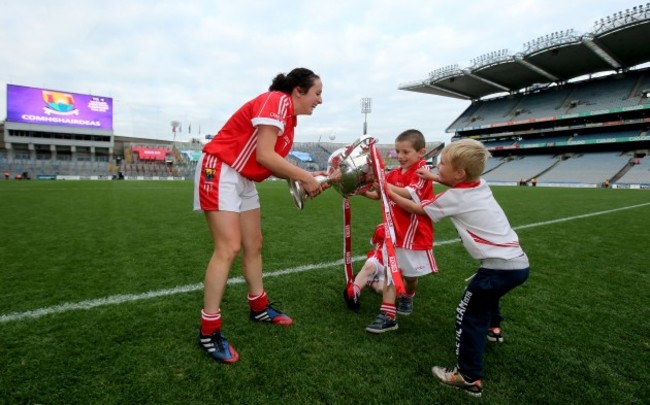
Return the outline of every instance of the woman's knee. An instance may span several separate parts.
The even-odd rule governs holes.
[[[237,256],[241,250],[241,243],[237,242],[216,242],[214,246],[214,255],[218,257],[229,261],[233,261]]]
[[[261,232],[259,234],[249,237],[244,240],[244,249],[247,254],[260,254],[262,250],[263,242],[263,238]]]

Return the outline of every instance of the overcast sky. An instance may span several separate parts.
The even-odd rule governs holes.
[[[273,76],[296,67],[309,67],[323,78],[323,102],[311,116],[300,116],[295,141],[304,142],[335,137],[337,142],[351,142],[363,133],[362,97],[372,98],[372,110],[368,117],[368,134],[377,137],[381,143],[392,143],[396,135],[407,128],[419,128],[429,141],[448,141],[452,135],[444,131],[470,103],[466,101],[399,90],[398,85],[426,78],[431,70],[455,64],[466,67],[473,58],[504,48],[513,53],[523,50],[523,43],[553,32],[570,29],[583,33],[591,31],[596,20],[643,3],[626,0],[483,0],[479,1],[417,0],[276,1],[222,0],[191,1],[139,0],[84,1],[0,0],[0,85],[0,118],[6,117],[6,84],[12,84],[112,97],[114,104],[114,134],[172,140],[171,120],[183,122],[183,133],[176,139],[187,139],[190,124],[193,136],[213,134],[242,103],[267,90]]]

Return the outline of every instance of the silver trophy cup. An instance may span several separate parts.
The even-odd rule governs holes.
[[[317,181],[322,185],[327,184],[339,192],[342,196],[346,197],[359,194],[371,188],[374,181],[373,167],[370,152],[370,146],[375,139],[370,136],[363,136],[347,147],[339,149],[332,153],[328,161],[328,176],[316,176]],[[288,180],[290,193],[297,208],[302,210],[304,206],[304,202],[308,196],[306,192],[301,188],[300,183],[292,179]],[[328,177],[338,170],[340,171],[340,176],[335,179]]]

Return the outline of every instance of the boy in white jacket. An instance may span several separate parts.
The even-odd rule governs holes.
[[[501,320],[499,302],[501,297],[527,280],[529,273],[528,258],[520,246],[518,238],[487,184],[480,176],[490,155],[482,143],[471,139],[463,139],[447,145],[442,151],[436,174],[426,170],[416,172],[420,177],[441,183],[449,188],[428,201],[421,201],[413,194],[410,200],[388,190],[388,197],[403,209],[417,214],[426,213],[435,223],[448,216],[456,228],[464,246],[471,256],[480,261],[480,267],[466,288],[456,310],[456,349],[457,365],[452,368],[433,367],[432,372],[443,384],[462,389],[474,396],[482,396],[483,354],[487,338],[493,341],[502,341],[499,324]]]

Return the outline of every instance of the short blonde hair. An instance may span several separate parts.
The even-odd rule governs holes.
[[[473,139],[466,138],[451,143],[443,149],[442,154],[450,165],[455,169],[461,169],[465,171],[467,181],[477,181],[483,172],[488,158],[492,156],[481,142]]]

